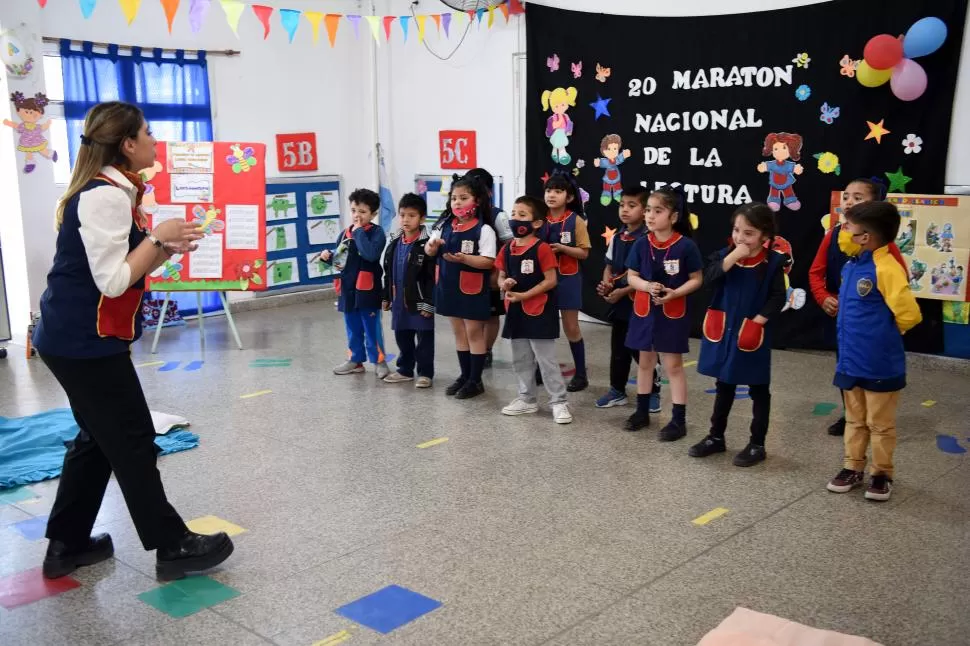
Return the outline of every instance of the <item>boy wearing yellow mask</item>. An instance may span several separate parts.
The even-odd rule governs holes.
[[[834,385],[843,390],[846,410],[845,451],[844,467],[827,485],[828,491],[845,494],[863,483],[867,451],[871,442],[870,482],[865,495],[866,500],[887,501],[891,495],[893,479],[893,455],[896,443],[896,411],[900,393],[906,384],[905,353],[901,336],[923,320],[905,272],[888,248],[897,237],[901,217],[893,204],[885,202],[865,202],[854,206],[846,212],[840,235],[840,247],[850,258],[842,270],[837,318],[838,340],[838,356]]]

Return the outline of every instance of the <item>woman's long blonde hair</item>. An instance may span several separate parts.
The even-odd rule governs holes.
[[[123,102],[106,102],[93,107],[86,116],[83,129],[82,142],[75,163],[68,189],[59,201],[56,212],[55,229],[59,230],[63,221],[65,205],[108,165],[126,165],[126,160],[121,151],[122,143],[129,138],[137,138],[144,120],[143,113],[137,106]]]

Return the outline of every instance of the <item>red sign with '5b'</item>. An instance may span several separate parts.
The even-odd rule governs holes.
[[[280,171],[318,171],[318,163],[315,133],[295,133],[293,134],[280,134],[276,135],[278,161],[278,167]]]
[[[467,131],[447,130],[449,131],[439,131],[440,168],[450,170],[471,169],[477,167],[476,131]]]

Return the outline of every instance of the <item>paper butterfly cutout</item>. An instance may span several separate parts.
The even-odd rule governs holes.
[[[571,64],[571,69],[573,77],[577,79],[581,77],[582,73],[582,67],[583,65],[581,60],[580,62]]]
[[[839,62],[841,67],[840,74],[850,78],[854,78],[860,61],[855,61],[848,55],[844,55]]]
[[[552,56],[547,58],[547,67],[549,68],[550,72],[554,72],[558,71],[559,67],[560,60],[557,53]]]
[[[611,74],[611,68],[604,67],[597,63],[596,66],[596,80],[602,83],[605,83],[607,79]]]
[[[821,111],[820,120],[827,124],[832,124],[836,118],[840,117],[840,108],[836,106],[831,107],[825,102],[821,107]]]

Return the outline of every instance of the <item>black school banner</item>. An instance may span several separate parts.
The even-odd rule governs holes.
[[[695,237],[705,255],[727,244],[731,212],[741,203],[776,199],[780,234],[791,244],[794,262],[789,278],[792,287],[808,290],[807,273],[824,232],[821,218],[828,213],[830,194],[857,177],[880,177],[894,192],[941,193],[967,0],[837,0],[820,4],[775,11],[721,16],[662,18],[593,14],[529,5],[527,17],[528,58],[527,175],[528,193],[541,196],[542,177],[560,167],[572,173],[589,197],[587,211],[593,250],[584,265],[584,312],[604,319],[608,306],[594,291],[602,273],[607,236],[619,226],[613,181],[639,181],[651,188],[667,183],[683,185],[699,225]],[[868,39],[880,34],[903,35],[920,19],[930,16],[941,18],[949,33],[940,49],[914,59],[926,74],[926,89],[918,99],[902,101],[920,90],[919,70],[904,59],[894,72],[879,72],[860,65]],[[825,317],[809,294],[805,308],[780,315],[776,343],[781,347],[822,347]],[[909,335],[911,350],[940,351],[942,344],[938,302],[921,301],[927,323]],[[690,303],[697,332],[709,295],[703,290]],[[859,80],[874,84],[892,74],[900,76],[876,87],[864,87]],[[884,43],[878,54],[892,58],[892,43]]]

